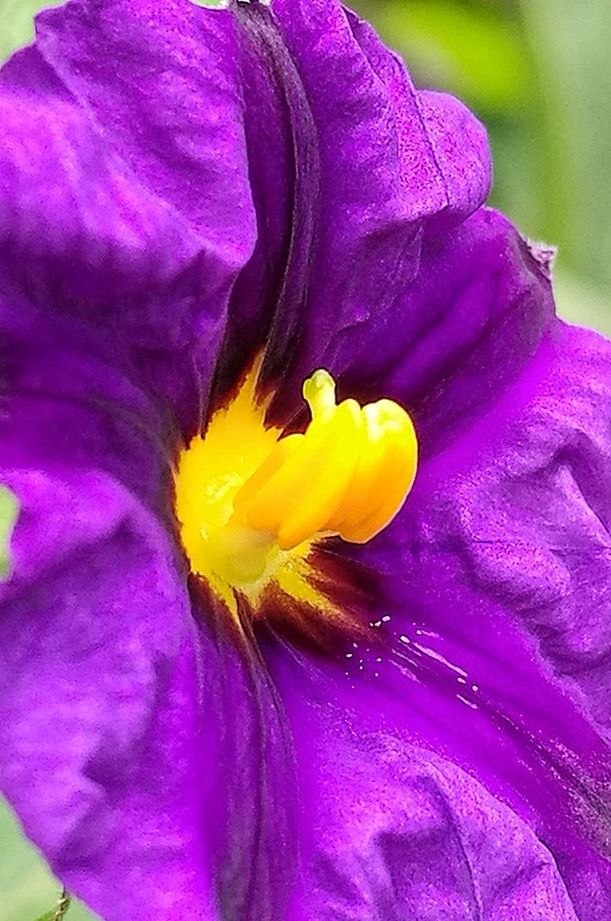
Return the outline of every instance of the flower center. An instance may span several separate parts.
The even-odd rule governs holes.
[[[273,583],[298,600],[316,604],[316,592],[308,581],[307,559],[316,540],[335,535],[349,542],[364,543],[380,532],[398,513],[414,481],[417,459],[417,441],[410,416],[395,402],[385,399],[361,407],[353,398],[336,403],[334,380],[326,370],[318,370],[303,384],[303,395],[313,417],[305,432],[282,437],[281,429],[264,427],[266,406],[256,402],[254,369],[246,378],[235,399],[213,416],[204,437],[196,435],[180,456],[176,478],[176,508],[183,544],[193,572],[204,578],[232,609],[238,591],[256,604],[266,586]]]

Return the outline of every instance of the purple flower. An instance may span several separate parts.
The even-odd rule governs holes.
[[[594,334],[566,327],[554,315],[548,254],[524,242],[504,217],[482,207],[491,179],[485,131],[458,102],[440,93],[416,91],[400,64],[367,26],[333,0],[274,0],[272,10],[254,2],[211,12],[181,0],[76,0],[39,18],[37,43],[14,56],[0,74],[1,479],[21,504],[12,546],[13,577],[2,586],[0,626],[0,778],[27,832],[69,888],[112,921],[185,918],[209,921],[508,921],[600,921],[611,917],[611,828],[610,405],[609,346]],[[280,548],[277,526],[258,524],[245,496],[246,543],[191,508],[249,481],[238,466],[260,438],[305,431],[302,383],[323,367],[360,406],[386,398],[410,412],[418,436],[419,468],[413,490],[390,525],[362,544],[333,535],[378,513],[363,497],[391,491],[394,475],[350,492],[318,526],[305,550]],[[347,454],[330,438],[260,515],[322,508]],[[248,368],[255,391],[210,452],[212,421],[227,418]],[[204,460],[182,499],[185,458],[203,432]],[[252,530],[263,536],[264,557],[253,556]]]

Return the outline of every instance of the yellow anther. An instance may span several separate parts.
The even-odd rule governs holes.
[[[267,583],[274,581],[304,601],[311,591],[301,571],[313,540],[335,534],[347,541],[361,543],[371,539],[395,517],[412,485],[417,465],[417,442],[411,418],[398,404],[386,399],[362,407],[350,398],[337,404],[335,382],[327,370],[318,370],[303,383],[303,394],[313,417],[305,432],[282,437],[280,430],[264,427],[265,407],[256,403],[256,369],[252,370],[234,401],[214,416],[204,437],[196,436],[181,456],[176,482],[176,510],[181,526],[181,535],[194,572],[204,576],[231,607],[235,589],[256,600]]]
[[[346,541],[362,543],[369,540],[383,529],[395,516],[402,506],[414,480],[417,461],[417,441],[411,418],[398,404],[386,399],[363,407],[364,432],[356,471],[346,495],[346,499],[331,525]]]
[[[334,380],[326,370],[318,370],[304,383],[303,394],[310,407],[312,420],[305,433],[280,440],[264,464],[239,491],[234,504],[236,513],[249,528],[273,533],[280,549],[289,550],[318,534],[338,534],[347,541],[365,542],[386,526],[399,510],[413,482],[417,460],[417,442],[410,416],[397,404],[387,399],[362,407],[350,399],[336,405]]]

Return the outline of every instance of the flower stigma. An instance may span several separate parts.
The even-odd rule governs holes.
[[[316,370],[303,384],[303,395],[312,418],[304,432],[283,436],[282,429],[264,425],[268,403],[256,402],[256,370],[252,368],[233,399],[213,415],[204,435],[196,435],[180,455],[176,476],[176,510],[182,541],[193,573],[203,578],[234,614],[239,593],[256,607],[269,586],[301,603],[318,608],[329,608],[324,595],[316,585],[311,557],[315,544],[326,537],[338,537],[349,543],[365,543],[381,531],[399,512],[411,488],[416,472],[418,448],[414,426],[408,413],[394,401],[384,399],[362,406],[353,398],[337,403],[335,382],[328,370]]]

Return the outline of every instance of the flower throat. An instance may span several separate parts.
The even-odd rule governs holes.
[[[364,543],[381,531],[399,512],[412,485],[417,465],[417,442],[411,418],[396,402],[385,399],[361,407],[353,398],[336,403],[335,382],[326,370],[315,371],[303,384],[303,395],[312,416],[305,432],[282,437],[282,429],[264,426],[267,405],[256,402],[256,371],[252,369],[233,400],[214,414],[204,436],[196,435],[180,457],[176,478],[176,510],[183,544],[193,572],[206,580],[213,591],[235,612],[236,592],[245,596],[255,608],[270,585],[301,603],[325,608],[324,599],[314,585],[312,566],[307,560],[315,543],[333,535],[347,542]]]

